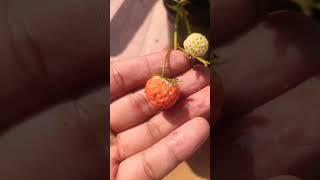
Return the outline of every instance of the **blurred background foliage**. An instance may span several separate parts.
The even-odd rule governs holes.
[[[260,17],[272,12],[285,10],[292,11],[300,12],[305,14],[305,15],[313,17],[316,21],[320,21],[320,0],[255,0],[257,7],[257,15]],[[191,32],[199,32],[205,35],[210,39],[210,18],[215,18],[210,16],[210,2],[214,2],[216,0],[187,0],[191,3],[186,4],[185,8],[188,12],[188,18],[191,25]],[[171,22],[174,23],[175,16],[175,12],[168,7],[178,3],[178,1],[187,1],[185,0],[163,0],[165,6],[168,12],[168,15]],[[181,44],[185,38],[186,38],[187,34],[186,30],[181,23],[178,27],[178,42]],[[212,59],[210,58],[215,58],[211,48],[207,58]],[[211,12],[213,15],[215,14]]]
[[[301,12],[309,16],[311,16],[318,20],[319,20],[320,0],[257,0],[258,7],[259,9],[259,13],[262,15],[266,13],[267,13],[280,10],[288,10]]]

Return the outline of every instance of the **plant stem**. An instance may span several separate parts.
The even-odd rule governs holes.
[[[175,50],[177,49],[179,45],[178,44],[178,28],[180,21],[181,20],[182,20],[186,28],[187,34],[190,35],[191,33],[191,29],[190,24],[187,17],[187,12],[184,8],[185,5],[190,2],[188,0],[184,0],[178,1],[178,0],[176,1],[177,5],[173,6],[168,5],[169,8],[176,12],[176,14],[174,22],[174,31],[173,36],[174,40],[173,41],[173,45]]]
[[[210,63],[211,62],[209,62],[204,59],[200,57],[194,57],[201,62],[207,67]]]
[[[164,77],[165,77],[165,69],[167,62],[168,61],[171,50],[168,50],[166,53],[164,61],[162,68],[162,72],[161,76]]]
[[[177,49],[178,45],[178,26],[180,19],[179,13],[177,13],[175,18],[174,29],[174,38],[173,36],[174,40],[174,43],[173,43],[175,51]]]
[[[181,15],[185,25],[187,32],[188,35],[192,34],[191,33],[191,29],[190,24],[188,19],[187,14],[185,10],[181,10]]]

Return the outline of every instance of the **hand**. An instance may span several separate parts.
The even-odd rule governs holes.
[[[164,177],[180,163],[192,155],[209,136],[209,125],[206,119],[209,115],[210,99],[209,72],[203,67],[194,67],[190,69],[190,62],[178,51],[171,51],[167,71],[169,76],[174,76],[180,78],[179,86],[181,90],[182,96],[175,106],[168,110],[159,112],[148,103],[145,96],[143,88],[147,80],[154,74],[160,73],[164,57],[164,53],[157,53],[130,60],[120,61],[113,62],[110,67],[110,96],[111,100],[110,111],[110,179],[115,180],[145,180],[160,179]]]
[[[225,94],[224,112],[214,131],[216,136],[212,138],[214,148],[211,154],[215,161],[211,163],[215,179],[224,180],[236,179],[243,180],[253,180],[268,179],[274,176],[289,174],[297,176],[303,179],[312,179],[319,175],[320,130],[319,121],[320,113],[319,109],[320,101],[319,61],[320,57],[317,43],[320,42],[320,29],[319,25],[306,16],[291,12],[278,12],[263,18],[255,16],[257,11],[253,0],[212,0],[213,22],[212,31],[217,49],[216,53],[225,59],[225,63],[216,67],[217,72],[221,77],[224,86]]]
[[[0,22],[0,52],[1,56],[0,65],[1,74],[0,79],[1,134],[0,139],[0,179],[10,180],[25,179],[59,179],[63,180],[68,179],[88,180],[97,179],[107,179],[106,170],[106,138],[105,134],[106,120],[106,89],[101,87],[106,80],[106,58],[107,54],[106,25],[107,19],[102,19],[107,11],[106,1],[88,1],[84,0],[70,1],[61,0],[27,1],[14,1],[1,1]]]

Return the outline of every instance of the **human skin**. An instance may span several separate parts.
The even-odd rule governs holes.
[[[319,121],[320,113],[318,109],[320,102],[319,60],[318,43],[320,39],[320,26],[309,17],[293,12],[281,12],[270,14],[263,18],[257,18],[254,1],[246,0],[242,1],[222,0],[216,0],[211,2],[212,24],[211,30],[216,44],[216,53],[225,59],[225,63],[215,68],[223,83],[225,98],[222,117],[212,131],[214,132],[211,155],[213,159],[211,166],[212,174],[216,179],[227,180],[232,179],[247,180],[266,179],[277,176],[281,178],[291,178],[288,176],[279,176],[290,174],[305,179],[313,179],[319,175],[319,150],[320,146],[319,135]]]
[[[66,0],[40,0],[20,1],[12,0],[10,1],[0,1],[0,52],[1,56],[0,67],[1,74],[0,79],[1,86],[0,93],[1,120],[0,125],[1,130],[0,143],[0,179],[12,180],[53,179],[107,179],[106,170],[106,135],[105,131],[106,125],[106,67],[108,46],[106,34],[107,30],[106,23],[107,1]]]
[[[2,1],[0,14],[1,54],[1,80],[0,101],[2,120],[1,148],[0,177],[7,180],[24,179],[105,179],[106,161],[105,141],[106,113],[106,89],[97,88],[106,78],[107,41],[104,14],[108,6],[101,1],[42,1],[35,0],[27,2],[15,1]],[[308,18],[294,13],[275,14],[259,22],[268,22],[268,26],[251,26],[256,20],[252,0],[243,1],[241,10],[230,1],[224,0],[214,0],[218,3],[224,1],[224,7],[232,6],[236,11],[222,11],[219,28],[232,29],[228,31],[216,32],[217,44],[228,43],[224,41],[249,30],[251,34],[244,34],[241,39],[230,41],[228,45],[218,47],[217,52],[234,61],[215,68],[217,73],[221,76],[225,91],[225,106],[223,116],[216,129],[212,154],[215,160],[212,164],[213,174],[221,179],[230,179],[233,174],[238,179],[256,179],[284,174],[293,174],[307,179],[318,174],[319,133],[318,118],[319,94],[318,65],[311,61],[319,59],[318,48],[314,43],[319,41],[319,27]],[[255,53],[260,45],[264,46],[263,51]],[[286,48],[279,53],[274,47]],[[93,90],[88,92],[83,89]],[[237,74],[243,72],[247,74]]]
[[[210,85],[209,70],[203,66],[197,66],[191,67],[190,61],[179,51],[172,51],[169,56],[166,71],[166,77],[173,77],[178,78],[178,84],[181,94],[181,96],[177,103],[170,109],[161,111],[157,109],[148,102],[144,91],[144,87],[147,81],[152,75],[161,73],[162,64],[166,55],[166,51],[160,52],[127,60],[113,62],[110,66],[110,97],[111,101],[110,108],[110,179],[115,180],[131,180],[138,179],[143,180],[162,179],[179,164],[191,156],[205,141],[209,135],[210,129],[208,120],[210,107]]]

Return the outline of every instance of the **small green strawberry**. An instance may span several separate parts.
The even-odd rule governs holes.
[[[208,49],[209,43],[206,37],[203,35],[199,33],[192,33],[187,37],[183,43],[184,49],[186,53],[192,57],[202,57],[207,53]]]
[[[210,61],[208,61],[203,58],[206,54],[208,50],[209,44],[209,43],[206,37],[203,35],[199,33],[192,33],[186,38],[183,44],[184,48],[178,48],[181,50],[191,59],[196,59],[202,63],[207,67],[210,63]]]
[[[197,32],[192,33],[191,28],[187,15],[188,15],[188,11],[183,7],[190,2],[188,1],[190,0],[173,0],[177,4],[172,6],[168,4],[168,7],[172,10],[176,12],[176,15],[174,23],[173,44],[173,49],[179,49],[190,59],[196,59],[207,67],[211,64],[209,63],[212,62],[216,64],[217,62],[216,60],[210,61],[206,60],[205,57],[209,48],[209,43],[206,37],[200,33],[195,33]],[[183,43],[183,48],[179,47],[178,38],[178,26],[180,22],[182,20],[185,25],[187,33],[187,37]]]

